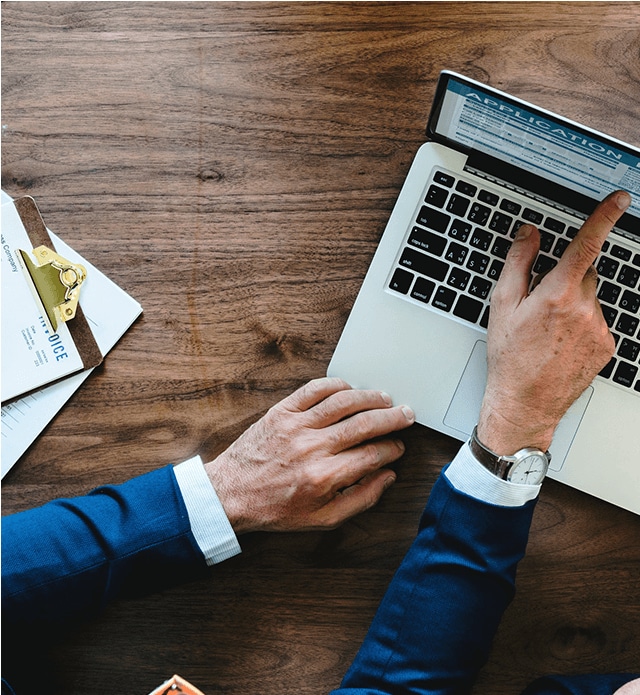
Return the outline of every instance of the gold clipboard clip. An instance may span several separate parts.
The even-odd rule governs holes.
[[[75,317],[79,299],[80,289],[87,276],[87,272],[84,266],[68,261],[45,245],[37,247],[33,251],[37,264],[32,261],[28,252],[18,249],[24,272],[43,317],[55,334],[60,321],[67,322]]]

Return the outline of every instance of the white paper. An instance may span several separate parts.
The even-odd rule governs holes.
[[[56,383],[2,407],[1,432],[1,461],[2,477],[13,466],[65,403],[88,377],[92,370],[86,370],[70,376]],[[83,264],[87,270],[88,278],[82,288],[81,305],[101,352],[105,355],[110,351],[142,311],[141,305],[73,250],[53,233],[49,232],[58,253],[70,261]],[[2,191],[2,203],[12,200],[4,191]],[[2,361],[6,359],[3,346]]]

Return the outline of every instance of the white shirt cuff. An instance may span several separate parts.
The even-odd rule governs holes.
[[[494,505],[510,507],[521,506],[538,496],[541,485],[518,484],[500,479],[488,470],[475,458],[467,442],[461,448],[452,462],[447,468],[444,473],[452,485],[459,491],[476,498]]]
[[[193,534],[198,545],[205,557],[207,565],[212,565],[223,561],[241,552],[239,543],[222,505],[206,473],[200,455],[174,466],[174,471],[188,514]]]

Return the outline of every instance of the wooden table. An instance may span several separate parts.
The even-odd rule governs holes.
[[[284,3],[4,2],[2,9],[2,186],[11,196],[34,195],[50,228],[142,303],[145,313],[3,481],[3,514],[124,479],[194,455],[219,452],[271,405],[310,378],[323,374],[415,151],[421,143],[438,71],[452,68],[638,145],[640,5],[629,3]],[[416,425],[405,437],[408,451],[398,468],[399,481],[376,508],[330,533],[243,536],[244,554],[215,568],[207,580],[111,606],[104,616],[53,648],[51,693],[82,694],[113,692],[143,695],[176,671],[210,694],[321,694],[337,685],[355,653],[395,568],[409,545],[430,486],[459,443]],[[640,521],[633,515],[549,480],[541,495],[527,556],[519,571],[519,593],[506,615],[476,693],[514,694],[538,674],[638,669],[640,649]]]

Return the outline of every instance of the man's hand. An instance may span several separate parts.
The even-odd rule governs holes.
[[[236,533],[260,530],[291,531],[334,528],[350,517],[371,507],[395,480],[395,473],[384,466],[398,459],[405,450],[402,442],[387,435],[411,425],[416,418],[408,407],[392,407],[390,397],[378,391],[353,390],[341,379],[323,378],[308,383],[273,407],[222,454],[204,466]]]
[[[540,238],[537,229],[529,224],[521,227],[509,253],[503,272],[492,296],[488,336],[488,380],[478,425],[478,438],[498,454],[509,455],[526,446],[536,446],[544,450],[548,448],[560,419],[612,356],[615,346],[596,296],[597,273],[593,265],[609,232],[631,202],[629,194],[619,191],[607,197],[593,212],[569,246],[555,268],[545,275],[533,291],[529,292],[530,271],[539,249]]]

